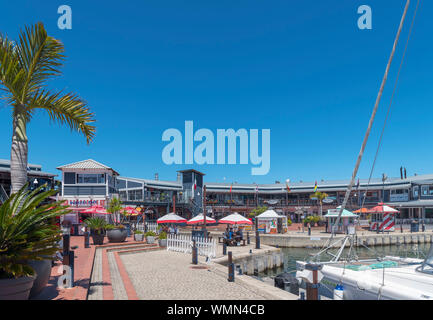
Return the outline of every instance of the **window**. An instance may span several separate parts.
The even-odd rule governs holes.
[[[414,186],[413,189],[413,196],[416,200],[418,198],[419,192],[419,186]]]
[[[394,194],[392,195],[396,194],[400,195],[404,194],[408,194],[408,190],[406,189],[393,189],[395,190],[391,190],[391,194]]]
[[[87,184],[104,184],[105,182],[105,174],[77,174],[77,177],[78,183]]]
[[[421,195],[425,196],[428,195],[429,189],[429,187],[424,185],[422,186],[421,187]]]
[[[75,173],[71,172],[65,172],[64,175],[64,183],[67,184],[74,184],[76,183],[75,178]]]

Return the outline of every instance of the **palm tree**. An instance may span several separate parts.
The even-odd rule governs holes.
[[[92,141],[95,133],[94,116],[88,108],[86,103],[77,95],[73,93],[54,92],[46,88],[46,82],[50,77],[61,75],[60,68],[65,57],[63,44],[59,41],[48,35],[42,23],[21,30],[18,41],[11,41],[6,35],[0,34],[0,92],[4,92],[2,97],[12,109],[12,118],[13,128],[11,152],[11,194],[15,193],[23,187],[27,181],[28,141],[26,127],[38,109],[46,110],[51,120],[62,124],[66,124],[73,130],[81,132],[86,138],[88,144]]]
[[[310,195],[310,199],[314,199],[317,200],[320,210],[320,217],[322,217],[322,202],[323,204],[322,200],[328,197],[328,194],[323,192],[317,191],[315,193]]]

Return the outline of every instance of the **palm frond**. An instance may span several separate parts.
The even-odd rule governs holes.
[[[0,90],[6,93],[5,99],[11,104],[15,103],[22,103],[21,97],[22,97],[25,80],[26,75],[23,69],[21,68],[19,59],[16,50],[15,46],[13,41],[9,40],[6,35],[0,34],[0,82],[2,86],[0,86]]]
[[[25,73],[25,79],[23,95],[27,95],[41,88],[49,77],[60,75],[60,68],[65,57],[63,54],[64,50],[64,47],[62,43],[52,37],[48,36],[43,24],[40,22],[30,27],[26,26],[24,31],[20,32],[19,41],[16,47],[16,52],[22,69]],[[22,95],[22,99],[26,98]]]
[[[51,120],[59,122],[61,124],[67,123],[71,129],[82,133],[86,138],[88,143],[93,140],[95,133],[96,127],[91,124],[95,122],[93,113],[88,108],[86,102],[73,93],[62,94],[62,92],[54,93],[44,90],[40,90],[34,94],[29,104],[29,109],[34,109],[38,108],[47,110]]]

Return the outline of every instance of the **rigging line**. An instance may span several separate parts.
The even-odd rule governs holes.
[[[408,46],[411,36],[415,20],[420,2],[420,0],[418,0],[417,3],[412,20],[407,39],[403,53],[398,71],[394,85],[393,91],[390,100],[387,112],[379,140],[376,152],[370,173],[365,194],[368,190],[369,186],[375,166],[378,155],[380,149],[385,128],[387,124],[394,97],[397,90],[399,78],[402,68],[406,54]],[[364,207],[366,196],[364,196],[361,207],[361,209]],[[382,195],[383,199],[385,197]]]
[[[354,184],[355,180],[359,167],[371,130],[378,107],[379,103],[381,99],[385,84],[387,80],[388,75],[391,63],[393,59],[396,48],[400,35],[408,9],[411,0],[407,0],[406,4],[400,23],[396,37],[394,41],[393,47],[387,64],[385,72],[378,94],[369,122],[361,147],[352,175],[350,183],[347,188],[343,203],[340,208],[338,216],[335,222],[335,225],[338,226],[343,211],[347,203],[350,194]],[[335,236],[335,232],[332,232],[330,239],[331,239]]]

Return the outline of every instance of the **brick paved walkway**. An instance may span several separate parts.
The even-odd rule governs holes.
[[[264,297],[236,283],[228,282],[226,278],[206,269],[192,269],[191,259],[191,255],[182,253],[161,250],[157,251],[123,255],[120,256],[124,266],[127,271],[139,299],[150,300],[158,299],[171,300],[185,299],[192,300],[215,299],[231,300],[246,299],[264,299]],[[201,262],[204,262],[201,257],[200,258]]]

